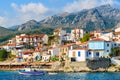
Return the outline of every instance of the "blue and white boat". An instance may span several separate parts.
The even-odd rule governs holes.
[[[19,72],[18,70],[19,74],[28,75],[44,75],[45,73],[45,71],[39,70],[33,70],[30,68],[26,68],[23,70],[19,70]]]

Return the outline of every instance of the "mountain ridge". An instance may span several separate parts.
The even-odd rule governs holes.
[[[62,27],[64,28],[68,27],[73,28],[77,27],[78,28],[84,28],[88,31],[99,29],[103,30],[104,29],[111,29],[117,25],[120,21],[120,9],[114,8],[112,7],[109,4],[100,6],[90,9],[85,9],[81,11],[73,13],[64,12],[64,13],[59,14],[48,17],[40,21],[31,20],[21,25],[18,25],[16,30],[28,30],[40,28],[46,27],[47,29],[47,27],[56,28]]]

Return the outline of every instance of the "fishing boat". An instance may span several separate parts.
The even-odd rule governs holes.
[[[28,75],[44,75],[45,73],[45,71],[39,70],[34,70],[30,68],[26,68],[23,70],[18,70],[19,74]]]

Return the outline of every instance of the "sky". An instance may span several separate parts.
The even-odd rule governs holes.
[[[48,17],[53,15],[62,13],[67,12],[72,13],[70,12],[75,12],[80,11],[84,9],[88,9],[93,8],[98,6],[107,4],[111,4],[112,7],[116,8],[120,8],[120,0],[0,0],[0,26],[5,27],[7,28],[15,25],[19,25],[25,23],[25,22],[33,19],[39,21],[44,19]]]

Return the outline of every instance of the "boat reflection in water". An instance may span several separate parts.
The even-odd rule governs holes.
[[[32,69],[31,67],[25,67],[25,69],[23,70],[18,70],[19,74],[28,75],[44,75],[45,73],[45,71],[41,70]]]

